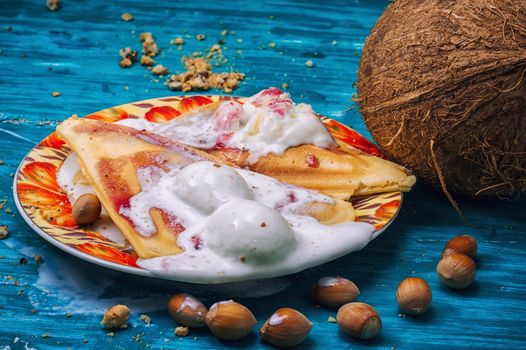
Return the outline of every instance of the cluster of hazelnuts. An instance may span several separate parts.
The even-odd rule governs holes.
[[[477,242],[473,237],[466,235],[461,235],[455,237],[448,241],[442,253],[442,258],[438,264],[436,270],[441,281],[447,286],[453,289],[462,289],[468,287],[474,280],[476,269],[476,265],[474,261],[477,251]],[[428,308],[431,302],[432,296],[431,289],[425,280],[417,277],[403,279],[397,290],[396,295],[397,300],[400,307],[405,313],[412,315],[418,315],[424,313]]]
[[[209,309],[199,300],[192,295],[181,293],[171,297],[168,304],[168,310],[171,316],[186,329],[184,334],[188,333],[188,327],[193,328],[208,326],[213,335],[222,340],[237,340],[249,335],[257,324],[256,318],[248,308],[232,300],[221,301],[214,304]],[[338,308],[336,321],[343,332],[357,339],[369,339],[374,337],[381,331],[382,323],[378,312],[369,304],[354,301],[360,294],[358,287],[351,280],[341,277],[323,277],[315,285],[311,294],[317,304],[332,308]],[[476,268],[473,260],[477,251],[477,243],[474,237],[463,235],[451,239],[444,248],[441,259],[437,266],[437,272],[442,282],[451,288],[458,289],[466,288],[473,282]],[[277,347],[284,348],[300,345],[307,337],[313,325],[307,317],[297,310],[290,308],[279,308],[267,319],[259,331],[263,340]],[[401,310],[410,315],[420,315],[429,308],[432,298],[431,288],[424,279],[416,277],[404,279],[397,288],[396,298]],[[116,305],[106,312],[102,324],[109,328],[126,328],[130,310],[125,305]]]

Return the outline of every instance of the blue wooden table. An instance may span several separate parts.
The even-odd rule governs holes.
[[[296,100],[309,102],[320,112],[345,122],[368,136],[365,127],[351,100],[361,48],[366,36],[388,1],[233,1],[183,2],[64,0],[60,12],[47,11],[44,0],[1,0],[0,5],[0,161],[0,203],[4,203],[0,216],[0,224],[9,226],[9,237],[0,243],[0,349],[54,349],[58,348],[131,349],[151,349],[268,348],[255,333],[238,343],[223,343],[212,337],[206,329],[193,331],[183,339],[173,335],[175,323],[166,312],[165,305],[170,294],[181,291],[194,292],[208,304],[221,299],[234,298],[250,307],[261,324],[274,308],[289,306],[301,310],[313,321],[314,327],[303,348],[439,349],[446,348],[526,349],[526,245],[525,202],[459,199],[459,203],[468,218],[481,229],[465,228],[442,194],[420,183],[406,197],[401,214],[390,228],[361,252],[349,255],[331,263],[295,275],[254,284],[217,287],[201,287],[134,277],[95,266],[70,256],[47,244],[25,224],[16,211],[12,198],[12,177],[20,160],[33,145],[52,131],[59,122],[74,113],[82,115],[114,105],[149,98],[174,94],[139,65],[129,69],[118,68],[118,50],[123,47],[140,48],[139,32],[151,31],[162,51],[157,60],[174,71],[181,70],[180,56],[205,49],[216,43],[225,28],[234,32],[224,37],[226,62],[219,70],[237,69],[248,77],[235,94],[250,95],[266,87],[288,84],[288,90]],[[363,292],[359,299],[373,305],[380,313],[384,326],[380,336],[368,342],[354,341],[338,331],[337,325],[326,321],[336,310],[315,307],[309,296],[310,286],[318,277],[337,274],[353,279]],[[475,284],[463,291],[452,291],[440,285],[434,269],[447,239],[461,233],[473,234],[479,241],[478,271]],[[421,317],[407,317],[400,312],[395,301],[395,287],[405,276],[421,276],[428,281],[433,291],[433,306]],[[127,304],[132,309],[131,327],[110,337],[99,325],[104,308],[119,303]],[[182,35],[186,42],[181,52],[169,40]],[[143,312],[152,318],[152,325],[147,325],[138,318]],[[123,12],[133,13],[134,20],[126,23],[120,17]],[[206,41],[196,41],[195,34],[206,34]],[[38,254],[45,260],[39,264],[33,259]],[[51,97],[52,91],[60,91],[61,97]],[[311,59],[315,66],[310,68],[304,64]],[[255,289],[261,296],[254,298]]]

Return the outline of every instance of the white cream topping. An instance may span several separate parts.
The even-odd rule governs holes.
[[[246,103],[242,104],[236,101],[225,101],[214,111],[206,110],[182,117],[176,118],[171,121],[152,130],[154,132],[188,145],[198,148],[206,149],[226,147],[245,150],[250,152],[248,162],[255,163],[260,157],[270,153],[281,154],[290,147],[306,144],[312,144],[324,148],[335,144],[333,139],[310,105],[293,103],[288,93],[284,93],[276,88],[270,88],[262,91],[249,99]]]

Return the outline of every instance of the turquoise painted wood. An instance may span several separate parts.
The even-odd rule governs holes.
[[[27,226],[16,212],[12,199],[12,175],[21,159],[33,144],[50,133],[59,122],[74,113],[81,115],[122,103],[173,94],[139,65],[125,70],[118,67],[118,49],[127,46],[139,48],[140,31],[151,31],[163,51],[157,60],[174,71],[181,70],[180,56],[215,44],[224,28],[237,32],[225,37],[225,55],[228,60],[221,69],[235,69],[247,73],[247,79],[235,93],[248,96],[266,87],[287,83],[294,98],[310,102],[319,111],[343,121],[365,134],[366,130],[351,100],[361,48],[365,38],[388,1],[211,1],[207,2],[64,0],[61,11],[49,13],[44,6],[45,0],[1,0],[0,5],[0,131],[0,199],[8,201],[0,214],[0,224],[9,225],[10,236],[0,243],[0,349],[90,349],[155,349],[268,348],[255,333],[238,343],[224,343],[213,338],[206,329],[192,330],[188,337],[179,339],[173,335],[175,324],[164,309],[168,296],[174,292],[189,291],[199,295],[208,304],[221,299],[234,298],[252,309],[260,324],[278,307],[289,306],[301,310],[314,322],[314,328],[302,348],[309,349],[444,349],[526,349],[526,248],[525,201],[515,202],[460,199],[459,203],[470,220],[482,228],[476,229],[464,227],[442,194],[420,184],[407,196],[400,217],[385,233],[359,253],[351,254],[336,261],[295,275],[251,285],[216,287],[199,287],[134,277],[100,268],[70,256],[47,244]],[[383,319],[383,330],[379,338],[364,342],[354,341],[338,331],[337,325],[326,321],[336,310],[315,307],[309,296],[310,285],[320,276],[337,274],[349,277],[359,285],[362,293],[359,299],[376,307]],[[440,285],[434,270],[444,243],[458,233],[470,233],[479,240],[477,282],[465,291],[452,291]],[[406,276],[420,276],[427,279],[433,290],[433,307],[422,317],[403,317],[396,305],[394,295],[397,284]],[[104,308],[117,303],[127,304],[132,308],[131,326],[111,337],[98,325]],[[170,39],[183,35],[186,42],[181,52],[169,44]],[[121,21],[120,15],[128,10],[136,17],[132,22]],[[149,327],[139,320],[140,313],[147,313],[153,321]],[[255,291],[264,294],[280,290],[278,294],[248,298]],[[204,42],[193,38],[198,32],[207,35]],[[45,260],[39,265],[32,259],[40,254]],[[63,96],[52,98],[51,91],[60,91]],[[307,69],[305,61],[310,59],[316,65]],[[269,42],[276,42],[276,48],[269,48]],[[27,259],[27,264],[20,264],[21,257]]]

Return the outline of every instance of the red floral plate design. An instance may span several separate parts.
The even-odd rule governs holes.
[[[99,233],[88,228],[76,226],[72,216],[72,207],[65,192],[58,186],[56,178],[58,170],[72,150],[53,132],[30,151],[21,162],[15,175],[13,189],[16,205],[24,220],[44,239],[61,249],[75,256],[102,266],[134,274],[153,277],[154,275],[136,264],[137,255],[129,245],[122,245],[109,240]],[[197,107],[220,100],[236,99],[242,102],[245,98],[226,96],[196,96],[179,96],[151,99],[110,108],[85,116],[88,118],[114,122],[127,118],[144,118],[150,121],[162,123],[170,120]],[[375,226],[374,238],[383,232],[396,216],[401,206],[402,192],[391,192],[356,198],[352,200],[356,213],[356,220],[370,223]],[[332,119],[322,116],[323,122],[334,137],[370,154],[383,157],[381,151],[367,139],[352,129]]]

